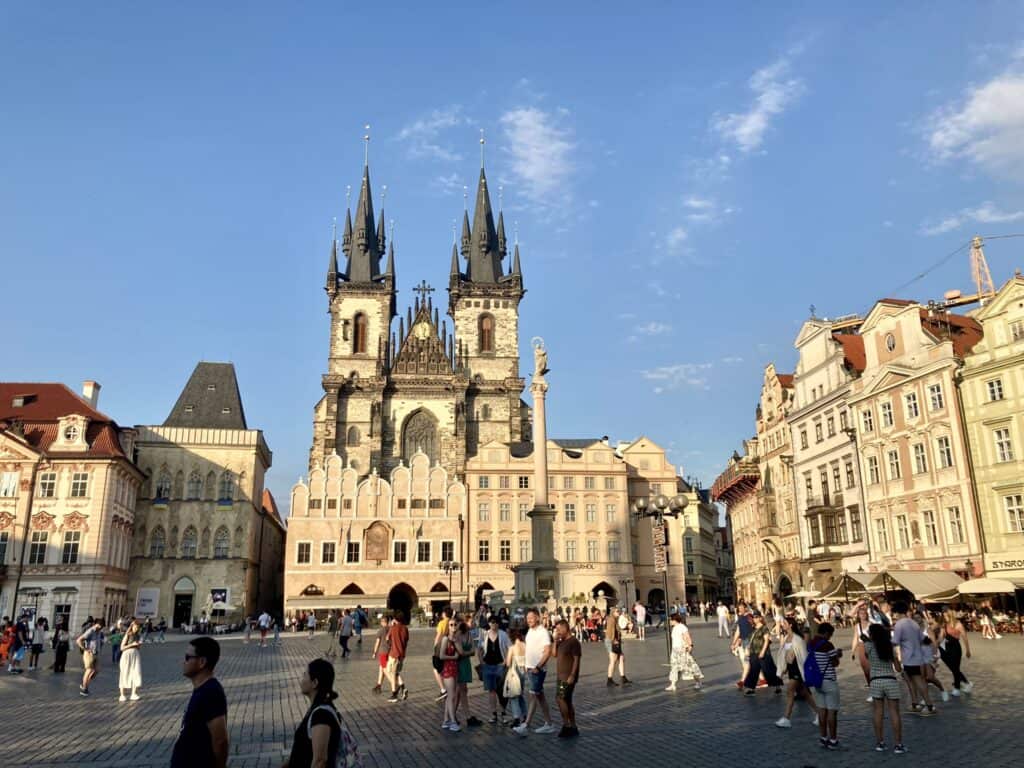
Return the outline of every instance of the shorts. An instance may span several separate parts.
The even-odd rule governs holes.
[[[606,638],[604,642],[606,651],[610,654],[613,654],[617,656],[622,656],[622,651],[621,644],[618,644],[618,650],[614,650],[616,645],[612,640]]]
[[[485,664],[482,665],[482,678],[484,690],[490,692],[496,692],[502,690],[505,668],[503,664]]]
[[[901,688],[898,681],[895,676],[879,677],[871,678],[869,685],[872,698],[876,700],[885,700],[900,701]]]
[[[83,651],[83,668],[86,670],[96,670],[98,666],[96,654],[89,650]]]
[[[536,695],[543,695],[543,688],[546,676],[546,670],[542,669],[538,669],[527,673],[530,693]]]
[[[379,665],[382,670],[387,668],[389,656],[388,653],[379,653],[378,655]]]
[[[444,665],[444,660],[437,656],[432,656],[432,665],[434,670],[439,674],[443,673]]]
[[[389,677],[392,677],[402,672],[404,660],[394,657],[389,656],[386,665],[386,672]]]
[[[27,651],[27,647],[23,646],[17,650],[13,652],[12,660],[18,662],[22,661],[25,656]]]
[[[559,680],[557,683],[556,694],[556,698],[564,701],[569,704],[571,704],[574,690],[575,688],[575,683],[571,684],[565,681]]]
[[[818,708],[837,712],[840,708],[840,695],[838,682],[835,680],[826,679],[822,681],[821,686],[815,689],[815,696]]]
[[[34,643],[31,646],[31,653],[35,655],[40,655],[43,651],[43,645]]]
[[[919,665],[904,665],[903,670],[908,677],[922,676],[922,667]]]

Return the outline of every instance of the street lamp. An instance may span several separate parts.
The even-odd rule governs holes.
[[[677,518],[688,505],[688,499],[682,494],[670,498],[662,494],[658,494],[652,500],[645,497],[637,498],[633,504],[633,514],[636,519],[651,518],[656,529],[655,536],[655,548],[656,562],[658,553],[665,555],[664,549],[668,543],[667,531],[665,531],[665,517],[669,516]],[[666,557],[662,557],[662,569],[666,620],[668,616],[668,605],[669,595]],[[666,649],[669,662],[671,662],[671,633],[670,628],[666,628]]]
[[[459,562],[453,561],[440,561],[439,566],[440,570],[448,575],[448,585],[449,607],[452,603],[452,576],[453,572],[462,570],[462,566]]]

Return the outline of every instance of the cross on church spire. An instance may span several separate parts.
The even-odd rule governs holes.
[[[420,301],[425,304],[426,304],[429,294],[434,292],[434,289],[427,284],[425,280],[422,280],[420,285],[414,288],[413,292],[420,294]]]

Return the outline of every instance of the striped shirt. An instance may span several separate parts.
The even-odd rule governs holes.
[[[839,656],[837,649],[828,641],[823,642],[817,641],[814,644],[814,655],[815,661],[822,673],[823,679],[837,681],[836,666]]]

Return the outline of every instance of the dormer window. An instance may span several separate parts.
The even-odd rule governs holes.
[[[194,405],[186,405],[184,408],[185,413],[189,413],[189,414],[194,412]]]
[[[65,428],[63,435],[65,442],[76,442],[79,436],[79,428],[75,425],[70,425]]]
[[[230,414],[231,412],[231,408],[226,406],[222,408],[221,413],[225,415]]]
[[[216,385],[214,384],[208,384],[207,387],[207,391],[212,392],[216,392]]]

